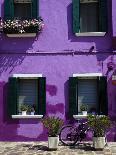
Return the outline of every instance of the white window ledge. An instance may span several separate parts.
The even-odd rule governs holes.
[[[102,73],[86,73],[82,74],[76,73],[72,75],[74,76],[73,77],[85,78],[89,79],[93,78],[92,79],[103,76]]]
[[[81,114],[77,115],[73,115],[73,118],[77,120],[82,119],[86,119],[88,115],[84,115]],[[97,116],[101,116],[101,117],[106,115],[99,115]]]
[[[22,119],[35,118],[39,118],[39,119],[43,117],[43,115],[12,115],[12,118],[15,119]]]
[[[87,117],[87,115],[73,115],[73,118],[77,120],[80,119],[88,118]]]
[[[36,33],[23,33],[21,34],[6,34],[8,38],[9,37],[19,38],[26,37],[35,37],[36,35]]]
[[[42,74],[13,74],[13,77],[27,79],[34,79],[40,77],[42,77]]]
[[[83,33],[79,32],[81,33],[75,33],[75,34],[77,37],[82,36],[87,36],[85,37],[92,36],[97,36],[97,37],[101,36],[105,36],[106,32],[81,32]]]

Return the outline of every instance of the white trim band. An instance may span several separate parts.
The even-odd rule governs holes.
[[[42,77],[42,74],[13,74],[13,77],[20,78],[35,78]]]
[[[103,76],[102,73],[86,73],[82,74],[76,73],[78,74],[73,74],[73,77],[95,77],[99,76],[99,77]]]
[[[27,118],[25,119],[30,118],[42,118],[44,116],[42,115],[12,115],[12,118],[15,119],[24,119]]]

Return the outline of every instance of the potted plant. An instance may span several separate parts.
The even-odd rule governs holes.
[[[28,105],[24,104],[21,104],[20,107],[20,109],[22,113],[22,115],[26,115],[28,109]]]
[[[58,137],[60,129],[63,124],[63,120],[60,119],[60,118],[52,116],[53,117],[47,117],[43,118],[42,123],[43,121],[43,126],[44,124],[45,128],[47,128],[48,132],[48,148],[52,150],[57,150],[59,142],[59,135]]]
[[[33,106],[29,105],[28,108],[28,110],[29,114],[34,115],[35,114],[35,110]]]
[[[80,110],[81,110],[83,115],[87,115],[87,111],[88,107],[87,104],[83,104],[80,106]]]
[[[88,118],[88,124],[91,129],[92,129],[93,133],[93,145],[95,149],[103,149],[106,143],[106,138],[105,134],[107,129],[111,126],[111,122],[109,117],[104,115],[88,115],[87,120]]]

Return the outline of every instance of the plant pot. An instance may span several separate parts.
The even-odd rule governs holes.
[[[31,115],[34,115],[35,112],[31,112]]]
[[[26,112],[28,111],[22,111],[22,115],[26,115]]]
[[[51,150],[57,150],[59,142],[59,137],[58,136],[56,137],[48,137],[48,148]]]
[[[105,137],[93,137],[93,147],[96,149],[103,149],[106,143],[106,141]]]
[[[83,116],[84,115],[87,115],[87,111],[82,111]]]

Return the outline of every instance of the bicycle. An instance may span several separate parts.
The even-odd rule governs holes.
[[[88,129],[89,131],[90,129],[87,124],[87,122],[83,123],[78,123],[78,126],[68,125],[66,125],[60,130],[59,137],[60,140],[64,145],[71,146],[75,145],[77,142],[81,142],[82,140],[86,138],[87,133]]]

